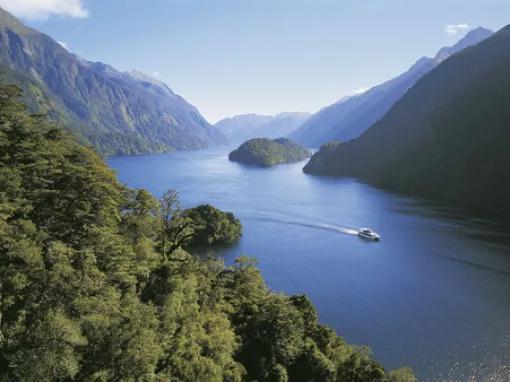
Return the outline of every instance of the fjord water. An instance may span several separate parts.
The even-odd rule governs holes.
[[[321,322],[332,327],[350,343],[369,345],[377,358],[388,368],[410,365],[421,379],[450,381],[471,380],[510,380],[510,234],[495,225],[467,218],[459,213],[412,198],[379,190],[354,180],[314,177],[302,173],[303,163],[277,166],[267,169],[249,167],[227,161],[228,148],[150,156],[112,157],[108,162],[117,172],[121,181],[134,188],[146,188],[158,196],[171,187],[179,190],[184,207],[207,203],[232,212],[241,219],[244,228],[242,240],[236,246],[218,250],[228,264],[242,253],[256,258],[268,285],[274,290],[291,294],[306,293],[317,307]],[[354,228],[367,225],[381,234],[381,242],[369,242],[357,237]]]

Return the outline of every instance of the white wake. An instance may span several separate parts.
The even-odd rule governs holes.
[[[356,228],[341,226],[334,223],[321,221],[313,222],[310,218],[298,216],[290,216],[273,212],[259,211],[250,211],[244,215],[248,218],[254,220],[265,221],[287,225],[291,225],[323,230],[350,235],[357,235],[358,231]],[[308,218],[308,221],[304,220]]]

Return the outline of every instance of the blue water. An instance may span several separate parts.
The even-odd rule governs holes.
[[[230,264],[240,253],[255,257],[268,284],[273,290],[288,293],[306,293],[318,308],[321,322],[332,327],[350,343],[365,344],[371,347],[375,357],[388,368],[410,365],[422,380],[447,381],[485,380],[510,381],[510,233],[488,222],[468,219],[460,213],[416,199],[379,190],[351,179],[334,179],[310,176],[302,173],[303,163],[278,166],[268,169],[249,167],[227,161],[227,148],[216,149],[149,156],[113,157],[108,160],[123,182],[134,188],[145,188],[157,195],[172,187],[179,190],[184,207],[208,202],[222,209],[234,212],[243,222],[244,232],[239,244],[218,253]],[[368,242],[355,236],[353,229],[368,225],[381,234],[381,242]]]

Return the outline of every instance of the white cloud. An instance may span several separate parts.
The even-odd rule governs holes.
[[[82,1],[84,0],[0,0],[0,6],[4,8],[15,15],[15,16],[27,19],[46,19],[51,16],[83,18],[88,16],[88,12]]]
[[[469,28],[470,26],[467,24],[450,24],[445,26],[445,32],[450,35],[454,35]]]
[[[154,71],[153,70],[152,75],[156,77],[160,77],[161,76],[160,72],[156,71]]]
[[[359,95],[364,93],[370,89],[369,87],[362,87],[358,88],[353,91],[353,95]]]
[[[67,50],[68,50],[68,46],[65,42],[59,41],[57,41],[57,43]]]

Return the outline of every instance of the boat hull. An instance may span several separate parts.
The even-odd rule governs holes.
[[[358,236],[361,238],[368,240],[375,241],[379,241],[380,239],[380,237],[379,236],[365,235],[367,234],[358,233]]]

